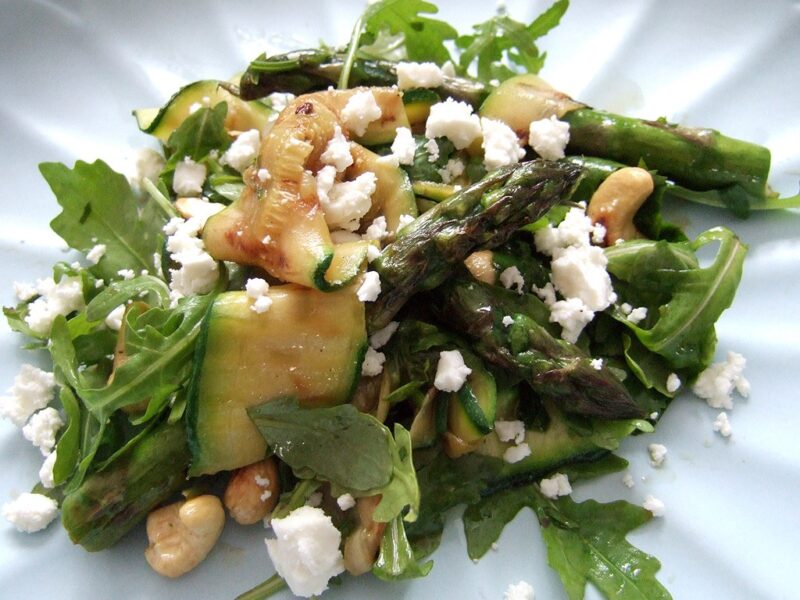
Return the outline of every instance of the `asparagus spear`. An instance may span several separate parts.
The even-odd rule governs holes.
[[[434,305],[442,319],[461,332],[475,340],[474,350],[487,361],[516,374],[528,382],[538,394],[553,401],[565,412],[604,419],[644,418],[646,412],[635,403],[624,386],[604,364],[599,370],[592,365],[590,357],[575,345],[554,337],[530,315],[532,311],[525,305],[535,301],[530,297],[523,297],[513,292],[465,278],[455,278],[436,290]],[[502,325],[502,318],[511,314],[515,322],[509,327]]]
[[[269,56],[263,54],[253,61],[240,79],[240,97],[251,100],[261,98],[275,92],[290,92],[297,95],[320,90],[337,85],[345,60],[345,53],[323,49],[297,50],[286,54]],[[356,58],[352,65],[349,79],[350,87],[365,86],[389,86],[397,84],[396,63],[382,60]],[[442,86],[436,90],[443,96],[452,97],[479,106],[492,89],[478,81],[463,77],[445,77]]]
[[[396,241],[386,247],[372,265],[380,275],[382,291],[378,299],[367,307],[368,329],[374,331],[387,325],[409,298],[418,291],[432,289],[447,279],[452,272],[452,266],[461,262],[477,247],[492,248],[505,242],[519,227],[540,217],[570,191],[581,173],[580,169],[568,164],[538,160],[495,170],[479,181],[432,208],[401,232]]]
[[[90,475],[77,490],[67,495],[62,503],[62,523],[74,543],[79,543],[89,551],[103,550],[115,544],[154,508],[168,499],[185,485],[186,473],[190,459],[184,425],[180,423],[171,425],[166,423],[156,428],[127,454],[109,465],[107,469]]]

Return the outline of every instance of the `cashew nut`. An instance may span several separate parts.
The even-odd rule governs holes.
[[[652,177],[647,170],[637,167],[624,167],[611,174],[595,191],[588,205],[587,213],[593,223],[601,223],[606,229],[605,244],[609,246],[613,245],[619,240],[627,240],[644,237],[638,231],[633,223],[633,218],[648,196],[653,192],[654,186]]]
[[[373,520],[374,511],[381,499],[380,495],[358,498],[356,508],[359,519],[359,526],[346,538],[343,555],[345,569],[353,575],[361,575],[371,570],[377,556],[386,523],[378,523]]]
[[[191,570],[204,560],[217,541],[223,529],[225,518],[224,510],[219,499],[212,495],[202,495],[186,501],[180,501],[151,512],[147,519],[147,532],[149,545],[145,552],[145,557],[150,566],[158,573],[167,577],[178,577]]]
[[[279,479],[277,467],[275,461],[271,457],[236,470],[231,477],[224,494],[224,503],[232,518],[238,523],[244,525],[250,525],[262,520],[274,509],[279,497]]]
[[[464,264],[476,280],[493,285],[496,281],[496,272],[493,260],[493,253],[489,250],[484,250],[471,253],[464,261]]]

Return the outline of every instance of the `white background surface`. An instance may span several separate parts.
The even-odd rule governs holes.
[[[753,390],[750,400],[740,400],[730,416],[735,435],[726,441],[710,429],[716,412],[688,394],[675,402],[654,434],[627,441],[622,452],[637,483],[630,491],[616,474],[576,489],[574,497],[639,502],[649,493],[665,501],[668,513],[629,537],[632,542],[662,559],[660,579],[676,598],[798,598],[796,579],[800,515],[795,502],[800,479],[796,382],[800,353],[800,217],[799,213],[757,215],[742,223],[723,213],[681,204],[670,208],[670,214],[693,234],[718,223],[734,227],[751,247],[738,297],[718,325],[718,358],[730,349],[744,353]],[[0,302],[12,304],[11,282],[46,276],[53,261],[65,258],[47,224],[58,208],[35,165],[43,161],[103,158],[120,170],[134,148],[151,143],[136,129],[129,110],[162,103],[178,85],[200,78],[227,78],[270,44],[296,38],[299,46],[343,42],[363,4],[326,2],[100,2],[7,0],[0,5],[0,287]],[[654,118],[663,115],[690,125],[703,125],[768,146],[773,152],[773,183],[785,195],[796,194],[800,168],[800,6],[795,2],[694,1],[601,3],[575,0],[561,26],[541,43],[550,55],[543,75],[559,88],[595,106]],[[113,550],[91,555],[72,545],[57,524],[36,535],[21,534],[0,522],[0,598],[233,598],[272,573],[263,545],[264,530],[227,525],[220,544],[201,567],[177,582],[155,576],[143,559],[146,537],[140,528]],[[501,598],[507,584],[524,579],[532,583],[538,599],[565,598],[556,575],[546,566],[545,552],[532,514],[524,514],[501,537],[498,548],[476,565],[468,560],[460,524],[449,523],[431,575],[420,581],[388,585],[369,578],[351,580],[325,597]],[[0,422],[0,503],[33,485],[42,457],[12,425]],[[33,358],[16,347],[21,340],[3,325],[0,334],[0,390],[10,386],[20,364]],[[443,2],[442,15],[460,29],[489,17],[493,2]],[[646,444],[662,442],[670,449],[665,465],[657,471],[647,464]],[[528,20],[546,4],[508,2],[513,17]]]

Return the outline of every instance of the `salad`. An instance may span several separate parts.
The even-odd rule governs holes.
[[[714,227],[691,240],[662,214],[662,205],[685,200],[716,206],[741,217],[754,210],[793,207],[798,199],[779,199],[768,188],[769,151],[719,134],[612,115],[571,99],[534,76],[545,61],[535,42],[557,24],[568,5],[559,1],[529,25],[500,14],[461,37],[422,3],[379,2],[366,10],[347,45],[259,56],[236,81],[203,80],[181,88],[163,107],[135,111],[139,127],[163,143],[162,156],[150,153],[134,186],[103,162],[40,166],[62,209],[51,227],[86,259],[58,263],[51,278],[15,286],[20,303],[5,310],[10,326],[27,336],[28,348],[49,350],[51,368],[23,367],[1,410],[48,456],[33,494],[9,503],[3,513],[21,529],[37,530],[60,510],[67,533],[89,551],[109,548],[146,517],[149,565],[166,576],[177,576],[197,566],[212,549],[229,513],[241,524],[272,517],[267,550],[280,574],[243,597],[264,597],[287,583],[297,595],[319,594],[343,569],[392,581],[426,576],[449,509],[463,504],[469,557],[484,557],[515,513],[528,507],[540,521],[550,560],[570,597],[582,597],[587,580],[613,598],[635,587],[649,597],[669,597],[656,575],[658,561],[626,542],[625,534],[665,510],[656,497],[643,504],[576,502],[568,495],[575,480],[624,471],[626,462],[612,453],[625,436],[653,432],[673,396],[691,386],[717,408],[729,408],[733,388],[747,395],[741,356],[714,367],[715,321],[733,301],[747,249],[731,230]],[[610,560],[625,572],[621,580],[595,566]],[[700,263],[697,253],[709,244],[718,246],[709,263]],[[656,443],[650,455],[660,465],[665,449]],[[727,415],[716,423],[722,436],[728,431]],[[312,558],[301,551],[313,541]]]

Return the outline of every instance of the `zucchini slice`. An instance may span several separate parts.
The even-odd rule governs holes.
[[[245,102],[219,85],[223,82],[215,80],[202,80],[187,85],[176,92],[161,109],[147,108],[134,110],[133,114],[141,131],[153,135],[166,144],[170,136],[191,113],[193,106],[198,105],[212,107],[222,102],[227,102],[228,108],[225,126],[228,131],[245,131],[253,128],[263,131],[274,111],[260,101]]]
[[[425,88],[413,88],[405,91],[403,95],[403,101],[407,118],[411,127],[420,126],[425,123],[429,115],[431,106],[441,101],[440,97],[435,91]]]
[[[497,388],[494,378],[489,371],[484,368],[480,360],[470,353],[462,350],[465,363],[472,371],[462,388],[451,396],[448,405],[448,430],[455,436],[467,444],[472,444],[479,441],[493,430],[495,418],[497,401]]]
[[[328,294],[290,284],[270,287],[269,296],[273,302],[268,311],[259,314],[251,310],[251,299],[243,292],[230,292],[219,295],[209,310],[198,347],[187,407],[188,438],[192,456],[191,475],[209,474],[240,467],[262,459],[268,446],[245,412],[247,408],[282,396],[295,395],[303,405],[314,407],[340,404],[349,400],[360,376],[361,364],[367,343],[364,307],[351,288]]]

